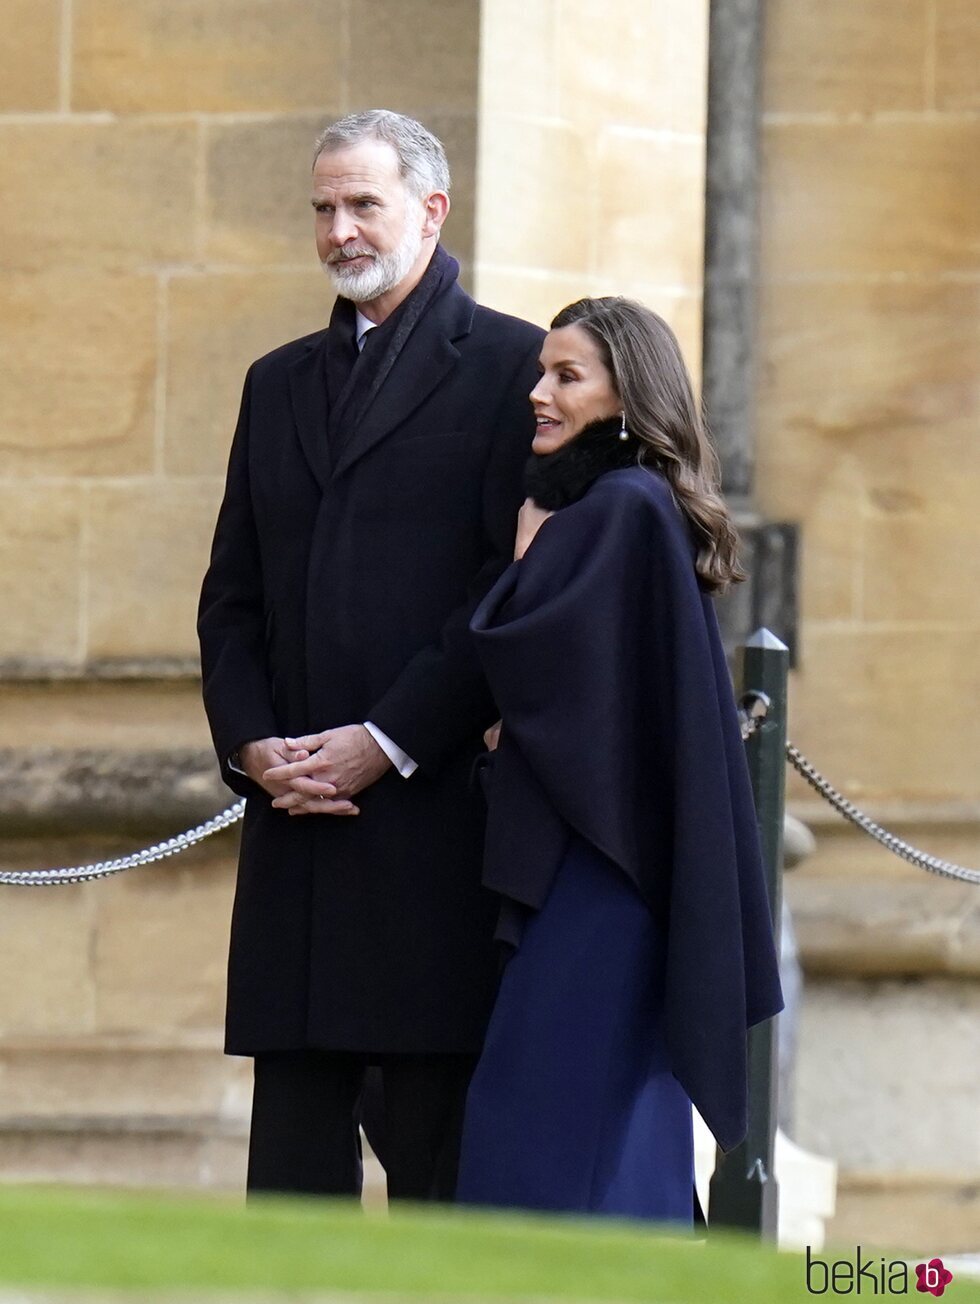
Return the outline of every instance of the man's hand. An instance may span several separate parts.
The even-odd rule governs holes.
[[[541,509],[530,496],[525,501],[520,510],[518,520],[514,559],[520,561],[536,535],[539,528],[554,512]]]
[[[290,791],[288,783],[279,781],[270,781],[265,778],[265,772],[274,767],[304,759],[309,755],[308,751],[289,747],[282,737],[271,737],[247,742],[238,750],[241,767],[249,777],[274,798],[284,795]]]
[[[391,762],[364,725],[349,725],[315,734],[284,740],[286,746],[297,751],[296,759],[282,764],[274,764],[263,775],[264,781],[284,784],[287,790],[273,801],[273,806],[293,814],[358,814],[359,810],[350,799],[375,782],[391,767]]]

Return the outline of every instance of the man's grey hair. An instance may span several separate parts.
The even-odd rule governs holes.
[[[410,191],[421,201],[435,190],[450,192],[450,174],[445,150],[440,140],[415,119],[389,110],[373,109],[349,115],[329,125],[317,138],[314,148],[314,165],[322,153],[350,147],[367,139],[376,139],[390,144],[397,155],[401,177]]]

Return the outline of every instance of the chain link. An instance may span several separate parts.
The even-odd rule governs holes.
[[[786,754],[789,761],[810,785],[840,814],[890,851],[913,865],[933,873],[980,886],[980,871],[960,866],[917,849],[883,828],[840,794],[791,742],[787,741]]]
[[[55,886],[103,879],[126,870],[151,864],[180,853],[218,832],[230,827],[242,819],[245,809],[245,800],[240,800],[204,823],[160,843],[123,857],[88,865],[54,869],[18,871],[0,871],[0,884],[20,886]]]

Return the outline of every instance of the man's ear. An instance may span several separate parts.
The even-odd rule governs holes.
[[[437,236],[450,211],[450,201],[448,195],[442,191],[435,191],[428,196],[424,203],[425,220],[422,230],[423,236]]]

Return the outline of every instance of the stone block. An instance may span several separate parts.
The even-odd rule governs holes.
[[[921,455],[931,433],[974,434],[980,401],[975,364],[980,338],[980,292],[974,284],[906,284],[770,284],[763,287],[760,317],[761,354],[758,387],[760,414],[760,446],[767,456],[787,441],[810,440],[820,445],[822,459],[844,455],[852,448],[862,460],[892,461],[894,441],[906,437]]]
[[[66,1034],[90,1031],[94,1024],[96,999],[91,953],[94,934],[94,888],[89,884],[46,889],[2,886],[0,892],[0,1034]],[[47,867],[46,859],[31,860],[26,848],[6,843],[0,849],[0,868],[14,870]]]
[[[164,466],[169,475],[224,475],[245,374],[251,362],[279,345],[326,326],[333,301],[333,291],[313,257],[310,271],[250,272],[175,277],[169,283],[168,309],[170,333],[167,365]]]
[[[702,336],[702,297],[698,286],[689,291],[651,283],[641,280],[596,278],[590,287],[590,293],[597,295],[618,294],[633,298],[650,308],[664,319],[677,336],[683,358],[697,392],[700,387]]]
[[[223,1025],[228,935],[234,879],[236,841],[222,836],[219,845],[194,849],[171,861],[122,876],[102,886],[98,897],[93,965],[96,984],[96,1029],[101,1033],[168,1033],[183,1028],[214,1029]]]
[[[613,125],[704,133],[707,75],[707,4],[700,0],[681,5],[665,0],[624,7],[611,22],[609,8],[599,0],[559,0],[557,31],[558,111],[562,118],[587,131]]]
[[[927,27],[926,5],[920,0],[864,0],[857,6],[850,0],[776,0],[766,6],[763,66],[763,111],[789,113],[867,113],[895,110],[922,110],[925,106]]]
[[[934,910],[956,919],[951,945],[963,953],[964,967],[951,963],[947,968],[961,972],[973,971],[975,948],[974,933],[980,921],[959,908],[959,884],[940,878],[908,863],[847,822],[794,773],[786,794],[792,813],[804,822],[813,834],[817,845],[798,875],[794,870],[787,881],[819,894],[826,883],[831,893],[845,880],[868,884],[874,880],[886,909],[892,892],[899,896],[911,887],[932,895]],[[980,867],[980,818],[967,802],[965,811],[958,803],[908,803],[880,799],[869,806],[868,813],[889,830],[912,845],[955,864]],[[976,898],[967,884],[969,908]]]
[[[207,177],[205,253],[209,262],[262,264],[280,262],[317,266],[310,201],[312,152],[316,136],[331,114],[320,116],[277,118],[271,120],[209,123],[206,129],[206,167]]]
[[[83,831],[102,836],[125,835],[145,846],[180,829],[192,828],[230,806],[233,796],[221,781],[212,748],[165,750],[140,748],[125,751],[93,749],[82,744],[67,748],[22,747],[0,751],[0,820],[10,836],[49,836],[54,832],[73,835]]]
[[[247,1137],[240,1132],[228,1134],[204,1125],[194,1128],[145,1126],[139,1127],[124,1119],[115,1126],[96,1130],[81,1123],[52,1129],[41,1124],[16,1130],[0,1130],[0,1177],[5,1182],[53,1183],[68,1182],[78,1186],[151,1187],[190,1189],[202,1187],[240,1191],[244,1189],[247,1160]]]
[[[87,110],[110,110],[117,113],[158,112],[266,112],[316,108],[319,104],[339,102],[346,74],[345,0],[181,0],[74,0],[73,108]]]
[[[966,619],[961,604],[970,587],[977,473],[973,450],[980,397],[974,369],[980,338],[978,288],[968,284],[794,284],[764,285],[760,309],[760,361],[758,377],[757,489],[766,514],[803,522],[803,615],[806,620],[850,619],[861,611],[873,619]]]
[[[866,627],[813,623],[804,628],[800,669],[790,694],[790,735],[837,787],[857,801],[947,801],[973,799],[980,758],[980,740],[973,708],[980,695],[980,667],[976,655],[976,632],[969,626],[937,629],[898,624]]]
[[[523,318],[547,329],[552,319],[561,308],[581,297],[587,292],[587,277],[581,274],[550,273],[542,276],[531,276],[519,269],[486,268],[480,264],[477,269],[476,296],[479,302],[496,310]]]
[[[418,117],[428,125],[428,116],[435,111],[475,113],[477,105],[481,5],[475,0],[358,0],[349,9],[350,38],[348,99],[352,111],[376,107],[380,99],[386,107]]]
[[[842,842],[852,854],[847,874],[825,872],[818,852],[805,868],[786,877],[786,895],[790,906],[802,965],[807,976],[863,977],[933,977],[941,975],[980,979],[980,916],[974,908],[975,885],[936,878],[901,862],[879,848],[882,866],[869,876],[859,864],[876,845],[867,839],[867,848],[855,849],[856,837],[828,840]],[[935,828],[919,833],[930,850],[944,840]],[[970,854],[975,854],[975,836]]]
[[[613,129],[603,133],[599,146],[598,187],[593,218],[589,225],[596,273],[619,284],[640,281],[677,289],[701,290],[703,262],[704,177],[704,140],[673,139],[626,129]]]
[[[0,682],[0,748],[75,748],[82,746],[97,749],[131,751],[143,748],[164,749],[206,748],[210,741],[201,698],[200,683],[194,680],[156,681],[129,680],[110,682],[87,680],[50,681],[46,682]]]
[[[87,656],[93,658],[196,656],[198,649],[195,629],[197,601],[207,562],[221,488],[216,480],[173,481],[159,480],[93,487],[89,497],[88,616]]]
[[[903,1255],[913,1263],[934,1257],[937,1247],[941,1247],[945,1265],[954,1272],[954,1279],[965,1277],[968,1265],[975,1271],[976,1226],[980,1225],[980,1189],[974,1176],[958,1180],[940,1173],[903,1177],[892,1172],[877,1174],[840,1174],[835,1215],[828,1227],[828,1238],[831,1245],[873,1247],[888,1260],[897,1245],[903,1247]],[[964,1253],[963,1267],[949,1256]],[[870,1256],[864,1248],[865,1260]]]
[[[39,656],[76,661],[80,653],[80,631],[81,573],[79,555],[81,518],[78,487],[60,484],[42,489],[28,482],[8,482],[0,486],[0,536],[3,540],[3,565],[0,569],[0,609],[4,613],[0,628],[0,657],[7,659]]]
[[[755,487],[759,508],[769,520],[788,520],[801,525],[802,535],[799,608],[805,622],[852,620],[856,617],[861,596],[862,528],[862,504],[855,456],[845,449],[835,458],[822,457],[820,447],[810,440],[778,437],[781,432],[772,432],[772,439],[759,449]]]
[[[976,272],[980,264],[980,207],[973,201],[980,185],[980,155],[975,122],[939,117],[926,121],[869,121],[837,123],[767,123],[762,134],[764,177],[761,210],[761,276],[765,279]]]
[[[591,247],[595,238],[592,208],[590,155],[584,138],[567,124],[500,116],[481,122],[476,259],[487,270],[534,269],[534,273],[586,273],[590,266]]]
[[[971,0],[936,0],[936,104],[941,110],[956,111],[968,111],[980,108],[980,32],[978,28],[976,4]]]
[[[797,1082],[798,1143],[837,1160],[842,1171],[935,1174],[951,1179],[961,1176],[975,1181],[980,1168],[980,1133],[976,1126],[976,1067],[980,1059],[980,988],[975,983],[935,979],[912,981],[811,981],[807,984],[802,1017]]]
[[[247,1122],[251,1082],[249,1062],[221,1054],[221,1028],[192,1041],[184,1037],[154,1038],[144,1030],[129,1038],[69,1037],[0,1040],[0,1128],[11,1121],[81,1119],[100,1122],[126,1118],[199,1120],[206,1117],[240,1123]]]
[[[673,0],[664,0],[667,12],[666,18],[670,64],[669,75],[671,88],[670,125],[676,131],[704,136],[707,130],[709,18],[710,0],[688,0],[684,4]]]
[[[554,118],[558,111],[557,25],[561,0],[540,0],[532,6],[524,0],[496,0],[492,5],[482,7],[482,32],[480,46],[480,78],[479,95],[481,116],[518,113],[531,117]]]
[[[980,473],[975,450],[976,433],[949,434],[940,428],[921,440],[897,439],[867,472],[868,485],[864,524],[862,614],[867,621],[946,622],[975,626],[980,619],[980,515],[976,509],[980,490]],[[976,402],[973,413],[980,414],[980,402]]]
[[[0,318],[5,324],[5,343],[0,359],[0,410],[3,414],[0,441],[0,474],[8,476],[57,475],[132,475],[152,469],[156,356],[157,287],[153,277],[73,273],[7,274],[0,286]]]
[[[0,187],[6,199],[0,214],[0,236],[7,268],[61,269],[66,286],[76,277],[79,268],[138,268],[191,260],[196,217],[195,186],[197,147],[196,124],[135,121],[84,122],[70,121],[0,125]]]
[[[4,38],[0,50],[0,112],[56,110],[59,102],[60,60],[60,34],[63,8],[61,0],[6,0],[4,8]]]
[[[441,112],[426,114],[425,124],[442,142],[446,150],[452,177],[451,210],[443,229],[441,241],[447,250],[461,262],[461,280],[466,284],[467,268],[472,265],[475,250],[478,160],[478,123],[476,114]],[[493,219],[498,225],[509,221],[509,206],[498,202]]]

